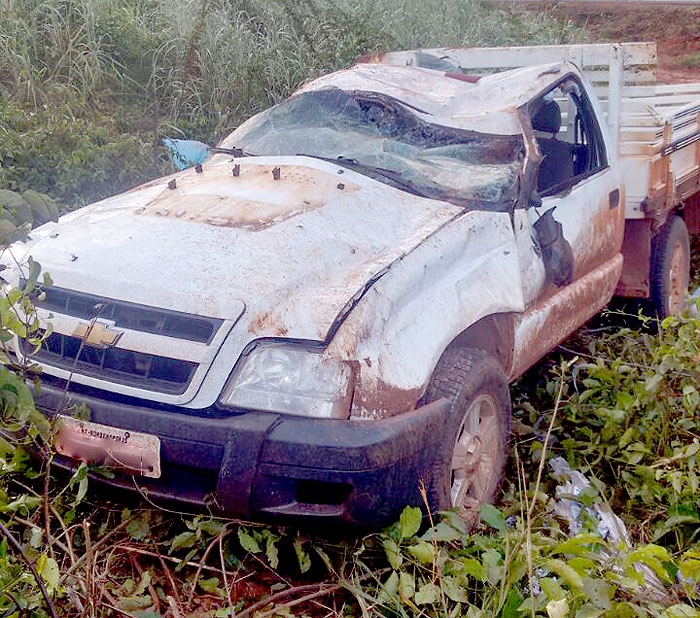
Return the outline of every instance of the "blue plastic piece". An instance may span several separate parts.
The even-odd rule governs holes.
[[[206,159],[209,154],[209,146],[201,142],[194,140],[187,140],[175,139],[164,137],[162,140],[163,144],[168,148],[171,161],[179,170],[182,170],[202,162]]]

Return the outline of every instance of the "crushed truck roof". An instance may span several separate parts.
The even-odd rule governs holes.
[[[518,108],[541,92],[551,83],[553,75],[559,75],[574,70],[574,64],[566,62],[516,69],[490,75],[470,77],[458,72],[449,72],[414,66],[397,66],[374,62],[357,64],[348,69],[318,78],[302,87],[297,93],[307,92],[336,87],[346,91],[367,91],[379,93],[392,97],[411,107],[416,114],[433,123],[459,128],[506,135],[518,135],[522,130],[517,115]]]

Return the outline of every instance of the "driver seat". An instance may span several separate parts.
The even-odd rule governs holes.
[[[574,170],[571,145],[566,142],[558,140],[556,136],[561,127],[561,112],[558,104],[553,100],[543,102],[532,118],[532,127],[536,132],[550,134],[547,136],[536,135],[536,139],[541,152],[544,157],[540,164],[538,176],[538,191],[542,193],[553,187],[562,183],[574,176]]]

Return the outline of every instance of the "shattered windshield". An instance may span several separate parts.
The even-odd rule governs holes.
[[[488,134],[429,123],[417,116],[422,110],[413,109],[390,97],[370,92],[347,92],[334,87],[300,94],[252,118],[223,140],[220,147],[241,149],[251,155],[303,155],[329,160],[391,185],[418,195],[451,202],[461,206],[503,208],[514,200],[523,147],[522,137]]]

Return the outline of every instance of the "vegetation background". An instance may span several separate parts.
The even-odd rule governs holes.
[[[513,455],[499,506],[485,509],[479,527],[469,533],[452,514],[432,514],[426,524],[419,509],[409,508],[391,529],[358,538],[336,530],[325,535],[175,513],[150,502],[114,503],[87,491],[87,469],[81,468],[68,481],[50,473],[49,426],[37,412],[21,377],[32,378],[32,367],[13,367],[10,356],[0,355],[0,610],[3,616],[240,616],[481,616],[575,618],[643,616],[690,617],[700,615],[700,396],[699,392],[700,320],[689,316],[631,330],[603,321],[581,331],[516,385]],[[533,10],[469,0],[131,0],[0,0],[0,200],[7,225],[0,230],[8,239],[58,213],[123,190],[171,169],[159,142],[163,136],[195,138],[212,143],[250,115],[282,99],[306,79],[350,64],[360,53],[431,46],[557,43],[658,34],[659,26],[688,26],[674,35],[696,42],[699,29],[696,8],[679,15],[656,6],[645,20],[636,7],[623,32],[616,30],[606,7],[583,13],[542,2]],[[32,262],[24,289],[0,295],[0,347],[16,335],[40,346],[42,334],[30,303],[50,282]],[[677,66],[693,69],[699,60],[688,46]],[[43,450],[47,460],[35,460],[32,454]]]
[[[452,0],[355,0],[343,3],[329,0],[83,0],[4,0],[0,5],[0,131],[0,188],[16,190],[35,189],[71,206],[117,193],[166,169],[160,142],[162,135],[199,139],[212,144],[249,116],[281,100],[306,79],[349,65],[360,53],[425,46],[506,44],[571,40],[575,29],[533,14],[511,19],[506,13],[475,2]]]

